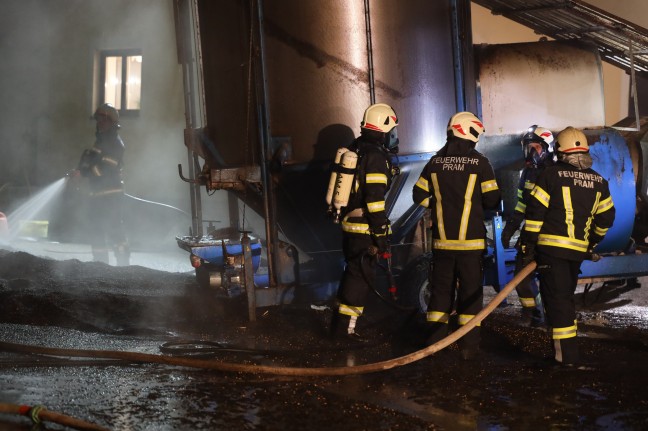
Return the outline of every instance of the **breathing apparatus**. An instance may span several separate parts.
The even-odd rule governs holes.
[[[545,128],[534,125],[532,125],[523,136],[521,142],[524,157],[526,162],[536,167],[543,163],[548,158],[554,158],[554,138],[552,132]]]
[[[354,151],[344,147],[338,149],[330,178],[326,197],[326,201],[328,205],[328,214],[332,216],[335,223],[339,223],[342,209],[348,205],[349,200],[355,176],[358,159],[358,154]]]
[[[342,209],[348,205],[356,174],[358,162],[360,157],[357,152],[346,147],[338,148],[330,177],[326,197],[326,201],[328,205],[328,214],[333,217],[335,224],[340,222]],[[361,135],[379,143],[387,151],[394,154],[398,152],[399,141],[397,132],[398,118],[394,110],[388,104],[378,103],[366,108],[361,125]],[[396,175],[401,172],[398,167],[393,167],[392,175]]]

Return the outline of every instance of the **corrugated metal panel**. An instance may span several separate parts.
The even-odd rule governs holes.
[[[488,9],[495,15],[501,15],[532,29],[537,33],[559,40],[567,40],[587,42],[595,45],[599,51],[602,60],[630,72],[632,62],[638,74],[648,78],[648,30],[595,7],[585,2],[577,0],[473,0],[473,2]]]

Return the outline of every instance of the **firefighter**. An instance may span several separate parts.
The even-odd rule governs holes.
[[[485,129],[480,119],[470,112],[459,112],[451,117],[447,129],[447,143],[427,163],[413,189],[414,202],[431,210],[433,249],[433,260],[427,318],[429,331],[427,341],[430,346],[448,335],[450,317],[453,311],[455,293],[457,296],[456,311],[459,325],[464,325],[483,308],[483,273],[482,260],[486,247],[486,234],[484,210],[494,209],[500,204],[501,196],[490,161],[475,149],[478,142]],[[477,354],[480,340],[479,327],[475,328],[458,341],[463,359],[470,359]]]
[[[397,173],[397,168],[392,164],[391,155],[397,153],[399,141],[397,134],[398,117],[392,107],[382,102],[370,106],[366,109],[361,125],[360,136],[349,146],[349,150],[357,153],[358,159],[354,181],[348,203],[344,210],[341,223],[343,234],[343,251],[346,264],[337,296],[338,306],[332,317],[331,332],[335,337],[362,342],[368,341],[356,331],[357,321],[363,314],[367,294],[375,285],[377,260],[379,256],[388,257],[390,246],[391,225],[385,210],[385,197],[394,177]]]
[[[93,116],[96,122],[96,140],[93,147],[83,152],[75,174],[88,178],[88,184],[90,192],[88,210],[89,221],[92,226],[90,236],[93,259],[105,263],[109,263],[109,247],[113,250],[117,266],[130,265],[130,251],[123,224],[123,214],[124,186],[122,178],[122,171],[124,148],[124,144],[118,132],[120,128],[118,111],[110,104],[106,103],[97,108]]]
[[[501,234],[502,245],[506,248],[511,246],[511,238],[519,230],[524,218],[526,206],[538,175],[547,167],[555,163],[554,147],[553,143],[554,139],[552,132],[545,128],[533,124],[522,137],[521,143],[525,160],[525,166],[521,173],[517,193],[518,200],[512,216],[507,222]],[[530,276],[518,284],[516,289],[522,309],[521,316],[525,325],[535,327],[543,325],[544,321],[544,314],[537,284],[534,276]],[[515,261],[515,273],[519,272],[522,268],[522,254],[518,252]],[[519,240],[517,245],[519,249]]]
[[[577,342],[577,327],[574,296],[581,264],[584,259],[592,256],[597,245],[602,240],[614,221],[615,209],[609,190],[607,181],[591,168],[592,164],[587,138],[583,132],[572,127],[568,127],[557,135],[555,143],[558,161],[554,166],[547,167],[538,177],[527,204],[522,239],[523,266],[535,259],[538,265],[541,298],[545,308],[547,323],[550,329],[555,362],[570,365],[579,362],[579,352]]]

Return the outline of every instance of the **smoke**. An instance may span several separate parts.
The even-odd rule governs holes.
[[[187,154],[183,134],[185,124],[182,70],[177,59],[172,3],[155,0],[116,0],[109,2],[98,0],[2,0],[0,19],[0,47],[3,57],[0,67],[0,149],[0,211],[6,213],[43,192],[48,199],[38,201],[44,206],[37,217],[49,220],[48,239],[52,241],[86,244],[85,233],[95,227],[85,218],[84,183],[75,188],[63,183],[55,196],[49,187],[76,166],[83,150],[94,145],[95,124],[91,117],[98,104],[99,72],[97,64],[101,53],[109,50],[140,49],[143,56],[141,110],[131,115],[122,115],[120,134],[126,145],[123,173],[126,193],[133,197],[127,199],[126,228],[134,250],[177,250],[175,236],[189,234],[191,205],[190,186],[179,178],[177,166],[181,163],[187,173]],[[209,197],[202,190],[204,219],[217,221],[217,227],[229,227],[229,212],[226,192],[219,192]],[[15,230],[26,215],[11,215],[10,225]]]

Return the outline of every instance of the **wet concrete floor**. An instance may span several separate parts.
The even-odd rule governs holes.
[[[544,359],[550,355],[549,338],[544,330],[521,326],[515,294],[483,321],[480,357],[469,361],[461,360],[455,345],[408,365],[369,374],[307,377],[255,372],[229,372],[142,362],[38,355],[0,350],[0,403],[37,405],[115,430],[557,430],[644,430],[648,421],[648,356],[647,281],[642,278],[638,286],[594,286],[588,291],[578,288],[579,341],[586,366],[579,368],[556,367]],[[398,357],[421,348],[420,315],[389,307],[372,295],[361,329],[373,341],[361,347],[330,340],[325,336],[331,310],[304,303],[257,309],[257,322],[249,322],[245,302],[218,299],[197,288],[193,273],[161,271],[137,265],[121,268],[74,259],[54,260],[14,250],[0,250],[0,342],[74,349],[100,349],[216,360],[239,364],[285,367],[336,367],[366,364]],[[0,414],[0,430],[31,430],[26,418]],[[487,301],[495,295],[490,287],[485,287]],[[44,429],[63,429],[50,423]]]

